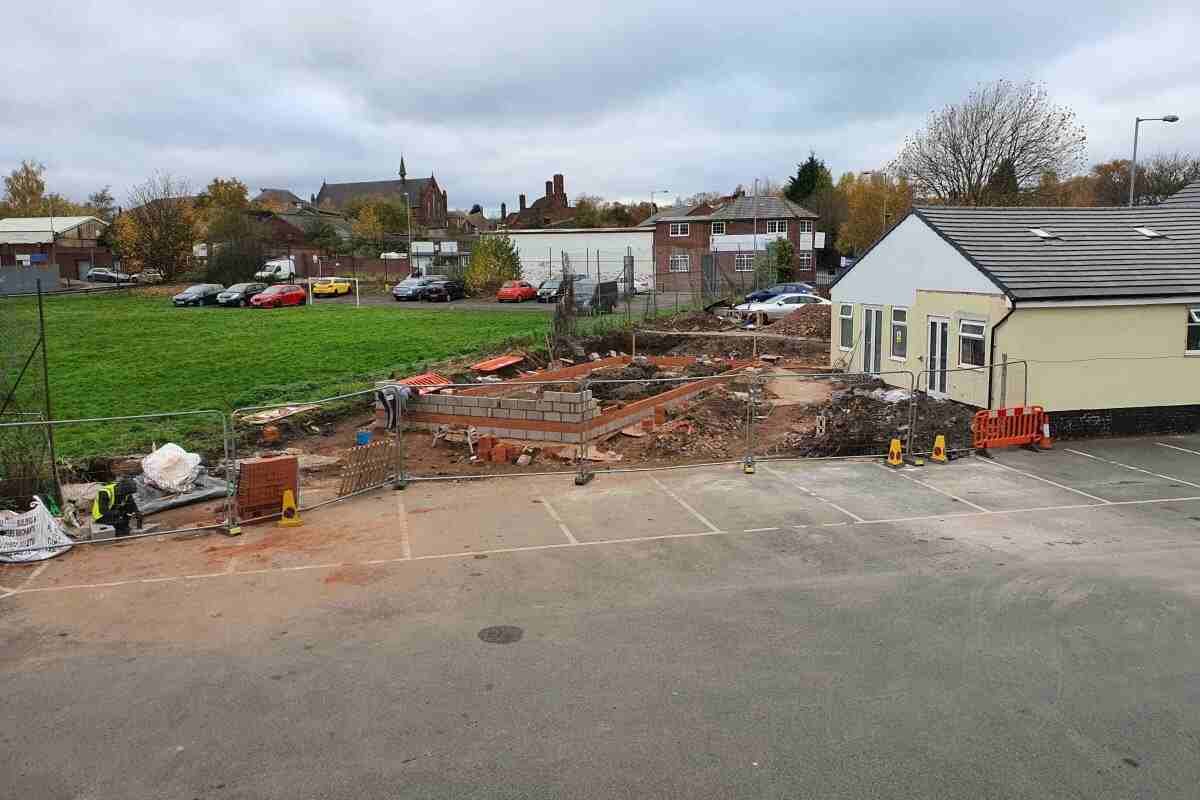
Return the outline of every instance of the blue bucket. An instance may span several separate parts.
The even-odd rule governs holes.
[[[369,444],[371,441],[371,432],[368,430],[358,430],[356,436],[356,445],[361,446]]]

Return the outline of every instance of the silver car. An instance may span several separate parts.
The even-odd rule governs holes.
[[[785,294],[777,296],[765,301],[752,303],[744,303],[734,307],[734,311],[743,319],[751,319],[761,316],[773,321],[785,317],[802,306],[812,304],[831,305],[830,301],[819,296],[808,294]]]

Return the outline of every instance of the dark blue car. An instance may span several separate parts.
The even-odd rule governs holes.
[[[813,285],[801,282],[780,283],[765,289],[758,290],[747,295],[745,299],[747,303],[763,302],[781,294],[815,294]]]

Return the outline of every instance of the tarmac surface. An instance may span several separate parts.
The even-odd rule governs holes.
[[[307,512],[303,528],[253,527],[238,539],[212,534],[83,547],[40,565],[0,567],[0,796],[36,798],[540,798],[677,797],[966,798],[1195,798],[1200,770],[1200,435],[1061,443],[1052,452],[1000,451],[995,458],[892,471],[871,460],[760,462],[754,476],[730,466],[600,475],[581,488],[562,476],[415,483]]]

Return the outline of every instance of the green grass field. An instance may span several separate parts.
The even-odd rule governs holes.
[[[396,371],[410,371],[432,362],[494,348],[509,339],[540,338],[550,323],[547,315],[527,313],[433,311],[400,311],[384,307],[323,306],[269,310],[208,308],[174,308],[166,297],[114,296],[64,296],[46,300],[46,308],[53,412],[59,419],[204,409],[230,410],[240,406],[315,399],[368,387],[372,381]],[[188,448],[212,447],[219,438],[219,420],[92,424],[57,428],[58,453],[69,460],[137,450],[151,443],[172,440]],[[0,306],[0,313],[21,313],[37,324],[33,305]]]

